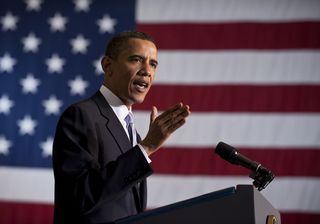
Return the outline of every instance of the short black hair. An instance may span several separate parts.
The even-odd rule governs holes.
[[[135,31],[124,31],[120,33],[119,33],[113,37],[111,39],[107,45],[106,49],[105,50],[105,56],[109,56],[111,58],[117,58],[117,56],[118,56],[122,46],[126,43],[127,43],[129,39],[133,39],[134,38],[138,39],[147,40],[155,44],[155,42],[153,38],[149,35],[143,32]]]

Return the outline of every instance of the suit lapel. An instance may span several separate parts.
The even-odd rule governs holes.
[[[113,111],[111,107],[100,92],[99,90],[92,98],[93,100],[97,105],[101,113],[101,115],[107,119],[106,126],[108,132],[112,135],[114,139],[117,143],[121,152],[123,153],[127,151],[131,148],[130,142],[121,124],[116,115]]]
[[[111,107],[100,92],[99,90],[95,95],[92,96],[92,100],[96,103],[99,109],[102,116],[106,118],[107,122],[106,123],[106,128],[110,133],[114,139],[117,143],[121,152],[124,153],[132,148],[130,141],[127,136],[126,132],[124,131],[123,127],[117,117],[113,111]],[[133,186],[132,190],[135,200],[137,210],[139,213],[143,211],[146,205],[146,182],[144,179],[139,185],[141,186]],[[137,143],[142,140],[137,132]]]

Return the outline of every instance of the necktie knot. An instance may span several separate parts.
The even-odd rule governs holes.
[[[133,115],[130,111],[127,116],[124,118],[126,119],[124,119],[127,125],[127,128],[128,126],[133,124]]]

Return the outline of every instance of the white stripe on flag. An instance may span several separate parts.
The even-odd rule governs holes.
[[[197,196],[214,191],[242,184],[251,184],[252,180],[248,177],[230,176],[186,176],[164,175],[152,175],[148,180],[148,207],[153,208],[165,205]],[[52,169],[22,168],[0,167],[0,179],[5,181],[0,186],[0,200],[43,203],[53,203],[54,189],[53,190],[54,183]],[[262,192],[270,203],[278,209],[281,210],[293,211],[320,212],[320,191],[317,190],[320,188],[320,180],[316,178],[294,177],[296,178],[278,177]]]
[[[309,83],[311,84],[320,83],[320,51],[226,51],[168,51],[160,50],[158,56],[160,64],[156,73],[155,83],[162,84],[211,84],[230,83],[279,84],[302,84]]]
[[[142,0],[138,0],[136,12],[137,14],[137,21],[145,23],[160,22],[164,23],[181,22],[205,22],[238,21],[277,21],[316,20],[320,20],[320,1],[316,0],[270,0],[266,1],[260,0],[197,0],[164,0],[158,1]]]
[[[30,202],[53,203],[54,182],[53,173],[52,169],[36,168],[22,168],[4,167],[0,167],[0,179],[5,181],[1,181],[0,188],[0,200]]]
[[[198,196],[203,194],[222,189],[235,186],[239,184],[252,184],[252,180],[248,177],[220,176],[185,176],[163,175],[152,175],[148,180],[148,207],[155,208],[183,200]],[[304,177],[298,178],[293,178],[279,177],[269,184],[262,192],[266,199],[277,209],[284,211],[295,211],[320,212],[320,191],[318,190],[320,187],[320,180],[317,178],[308,178]]]
[[[203,147],[211,147],[217,144],[218,141],[225,141],[233,145],[240,146],[271,147],[320,147],[320,134],[319,130],[320,124],[320,114],[288,113],[285,114],[277,113],[204,113],[197,112],[191,114],[184,126],[178,130],[170,137],[166,143],[167,146]],[[149,125],[149,113],[145,112],[135,112],[134,116],[137,129],[142,137],[146,135]]]

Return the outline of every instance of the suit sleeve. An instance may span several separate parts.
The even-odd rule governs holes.
[[[114,160],[102,166],[99,162],[99,149],[100,151],[99,141],[95,123],[91,120],[92,118],[88,115],[86,111],[78,107],[73,106],[65,111],[60,120],[57,127],[53,148],[53,163],[56,186],[56,200],[66,201],[70,202],[71,206],[75,206],[84,214],[92,212],[102,203],[111,203],[119,198],[135,185],[151,174],[152,170],[138,146],[122,154]],[[102,150],[109,150],[107,148]]]

